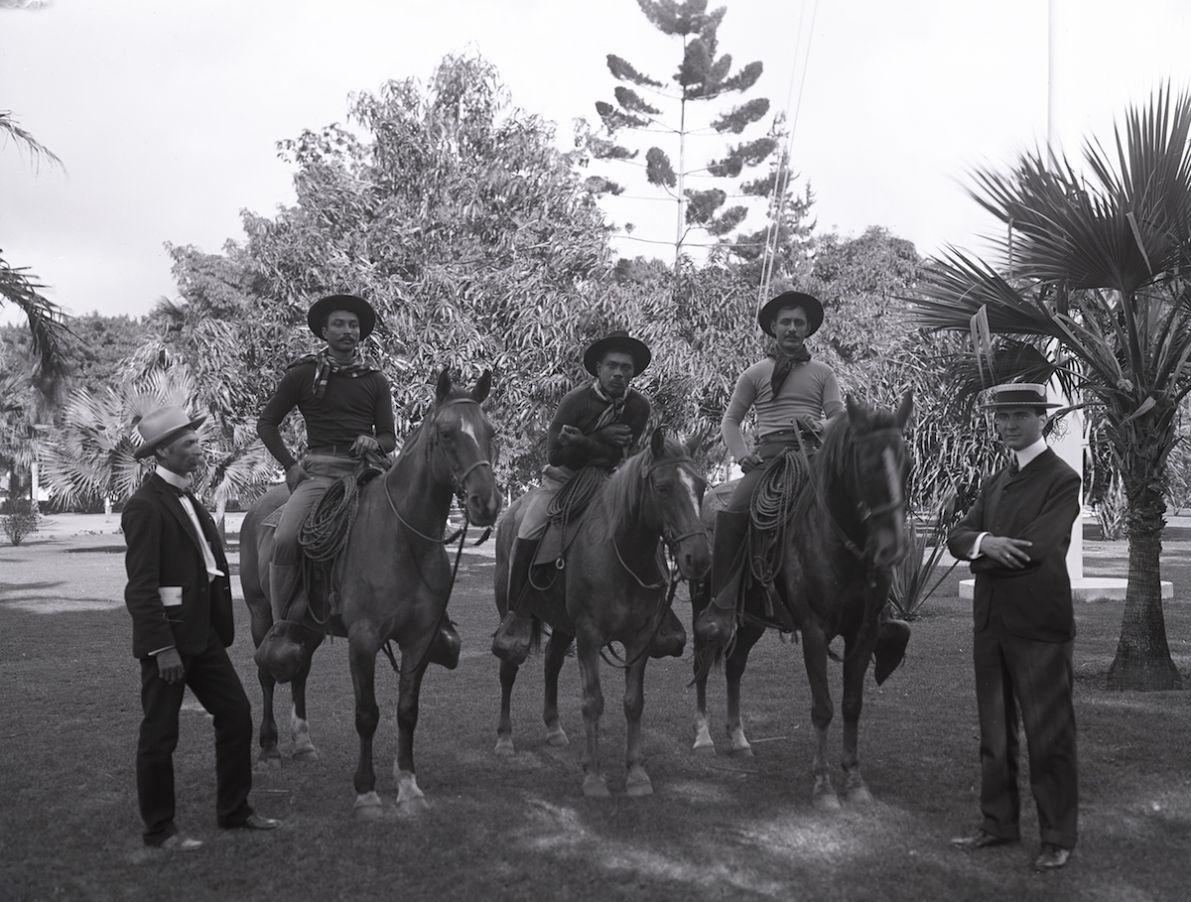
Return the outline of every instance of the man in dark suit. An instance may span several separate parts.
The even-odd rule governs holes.
[[[1013,454],[1013,462],[986,482],[977,502],[950,534],[947,545],[955,558],[970,560],[975,580],[974,611],[974,659],[981,742],[981,826],[972,834],[952,839],[954,846],[970,851],[1019,840],[1018,711],[1027,736],[1031,788],[1038,812],[1042,847],[1033,864],[1039,870],[1064,867],[1076,842],[1078,807],[1076,732],[1072,698],[1073,605],[1066,560],[1072,527],[1080,511],[1080,476],[1046,446],[1042,433],[1049,414],[1044,385],[1022,383],[996,386],[985,409],[993,410],[995,430]]]
[[[174,823],[175,805],[172,753],[177,745],[179,713],[186,685],[214,719],[217,783],[217,821],[220,827],[261,830],[277,828],[279,821],[255,814],[250,806],[252,722],[250,703],[225,649],[234,639],[234,625],[228,563],[213,519],[189,490],[191,475],[202,462],[202,445],[196,430],[206,417],[190,418],[180,407],[163,407],[148,413],[137,425],[143,441],[134,455],[139,459],[154,455],[157,467],[126,504],[120,523],[127,543],[125,602],[133,620],[133,655],[140,659],[143,713],[136,759],[138,801],[144,827],[145,846],[187,852],[201,847],[201,841],[180,836]]]

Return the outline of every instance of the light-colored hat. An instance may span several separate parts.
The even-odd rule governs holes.
[[[1026,407],[1058,408],[1064,405],[1056,402],[1048,402],[1045,385],[1034,383],[1007,383],[990,388],[988,400],[980,406],[980,410],[993,410]]]
[[[191,429],[196,429],[207,419],[205,414],[192,419],[181,406],[166,406],[152,410],[135,423],[143,442],[134,452],[134,457],[139,460],[149,457],[157,447],[167,442],[182,432]]]

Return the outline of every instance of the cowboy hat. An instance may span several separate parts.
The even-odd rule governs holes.
[[[638,375],[647,368],[651,360],[651,351],[641,340],[631,337],[624,330],[616,330],[589,345],[583,353],[583,363],[586,370],[593,375],[597,375],[596,366],[606,353],[613,351],[627,353],[632,357],[634,365],[634,375]]]
[[[821,326],[824,318],[824,310],[820,301],[811,295],[795,291],[785,291],[762,305],[758,312],[758,322],[763,331],[769,335],[774,336],[772,325],[778,311],[785,307],[802,307],[806,313],[808,320],[807,337],[814,334]]]
[[[310,329],[315,336],[321,339],[327,317],[338,309],[354,313],[359,320],[361,340],[365,339],[374,329],[376,322],[375,310],[363,299],[355,295],[343,294],[336,294],[323,297],[314,303],[310,308],[307,315],[307,321]]]
[[[995,386],[989,389],[989,400],[980,406],[980,410],[1001,410],[1010,408],[1031,407],[1057,408],[1064,405],[1056,402],[1048,402],[1046,398],[1046,386],[1036,383],[1009,383]]]
[[[207,419],[205,414],[191,419],[182,407],[174,406],[166,406],[152,410],[134,423],[142,438],[142,443],[134,452],[134,458],[140,460],[150,456],[157,447],[168,442],[181,433],[190,429],[196,430]]]

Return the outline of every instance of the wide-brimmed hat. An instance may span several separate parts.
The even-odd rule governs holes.
[[[206,414],[191,418],[181,406],[165,406],[153,410],[146,414],[135,424],[142,438],[142,443],[134,452],[134,458],[140,460],[151,455],[156,448],[166,443],[182,432],[191,429],[197,429],[206,419]]]
[[[1034,383],[1009,383],[995,386],[989,390],[988,399],[980,406],[980,410],[1001,410],[1010,408],[1031,407],[1057,408],[1064,405],[1056,402],[1048,402],[1045,385]]]
[[[824,310],[820,301],[811,295],[796,291],[786,291],[768,301],[759,308],[757,319],[762,330],[770,336],[774,336],[772,325],[778,311],[784,307],[801,307],[805,310],[808,320],[808,329],[807,336],[813,335],[821,326],[824,318]]]
[[[374,330],[377,315],[369,303],[358,296],[346,294],[336,294],[321,298],[310,307],[307,316],[309,328],[316,337],[322,338],[322,328],[327,317],[336,310],[344,310],[354,313],[359,320],[361,341]]]
[[[632,357],[634,364],[634,375],[638,375],[647,368],[651,360],[651,352],[644,342],[630,336],[624,330],[617,330],[590,344],[583,353],[583,362],[586,370],[593,375],[597,374],[596,365],[607,352],[616,351],[627,353]]]

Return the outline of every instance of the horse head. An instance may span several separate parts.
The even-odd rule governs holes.
[[[674,556],[683,577],[689,579],[702,578],[710,568],[711,560],[707,532],[700,520],[700,509],[707,482],[692,457],[700,444],[700,436],[694,434],[684,445],[667,439],[662,428],[658,426],[652,434],[648,456],[641,472],[645,489],[642,500],[644,518],[652,526],[656,527]]]
[[[905,532],[905,486],[908,468],[903,430],[912,410],[912,391],[907,390],[896,412],[876,411],[847,399],[847,417],[852,433],[852,472],[846,477],[853,481],[853,490],[856,495],[856,513],[867,534],[865,557],[878,569],[887,569],[902,559],[908,550]]]
[[[444,368],[438,378],[435,403],[428,426],[430,455],[434,461],[436,477],[452,486],[470,521],[483,527],[494,524],[501,509],[502,498],[493,473],[493,465],[496,459],[495,430],[480,406],[491,389],[491,373],[486,369],[470,391],[454,386],[448,368]]]

